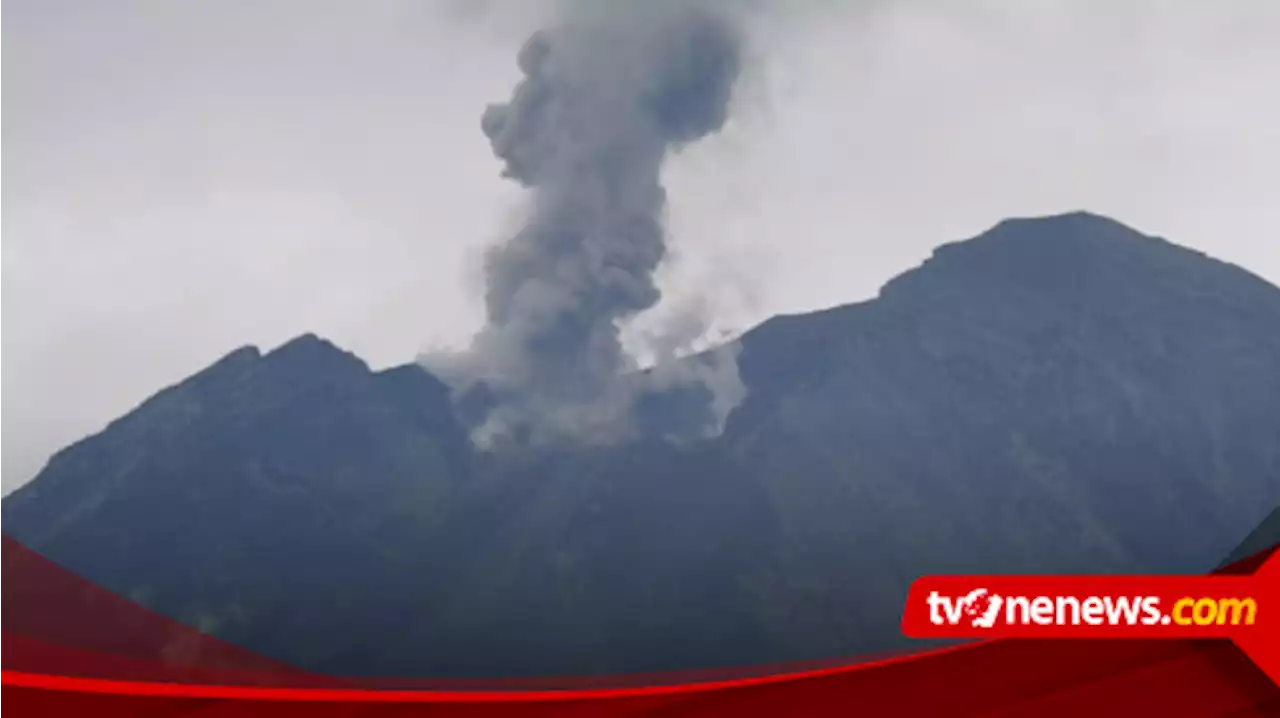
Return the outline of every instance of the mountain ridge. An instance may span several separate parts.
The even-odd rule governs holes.
[[[1047,223],[1069,222],[1125,231],[1130,239],[1154,243],[1203,259],[1241,278],[1248,278],[1257,284],[1260,290],[1275,291],[1275,286],[1243,267],[1214,257],[1197,249],[1175,244],[1162,237],[1140,233],[1114,219],[1086,210],[1073,210],[1053,214],[1020,216],[1002,219],[985,231],[969,238],[939,244],[922,263],[887,280],[873,298],[805,311],[779,313],[765,319],[726,344],[740,343],[741,337],[765,328],[787,323],[794,318],[817,321],[828,315],[840,315],[849,311],[870,306],[884,298],[886,294],[895,294],[906,280],[913,280],[921,273],[934,268],[939,260],[949,258],[955,250],[971,246],[975,240],[1007,237],[1012,229],[1024,227],[1034,231],[1014,235],[1021,238],[1035,238],[1034,229]],[[247,344],[232,349],[218,359],[181,380],[159,390],[104,427],[103,432],[121,418],[125,418],[166,393],[201,376],[217,372],[220,367],[241,367],[250,362],[272,358],[278,359],[298,350],[332,350],[331,354],[350,358],[373,374],[419,369],[435,381],[443,382],[418,361],[410,361],[373,371],[365,361],[333,340],[311,331],[304,331],[267,351],[255,344]],[[57,452],[62,452],[88,437],[82,437]]]
[[[978,237],[942,246],[923,264],[887,282],[876,299],[806,314],[771,317],[736,339],[746,396],[719,437],[675,446],[654,438],[608,447],[546,447],[513,453],[476,451],[456,415],[447,385],[414,363],[377,371],[330,342],[307,333],[268,352],[244,346],[148,400],[100,433],[59,452],[37,479],[3,500],[7,533],[102,585],[243,646],[312,670],[367,674],[510,675],[647,671],[811,659],[901,647],[896,623],[907,584],[921,573],[1201,571],[1214,567],[1280,500],[1280,398],[1280,290],[1249,274],[1088,212],[1002,222]]]

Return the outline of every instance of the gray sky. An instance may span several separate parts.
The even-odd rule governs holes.
[[[514,52],[551,6],[549,1],[449,2],[8,0],[3,14],[3,356],[3,488],[7,492],[32,477],[49,455],[240,344],[271,346],[313,330],[380,366],[408,361],[422,349],[463,344],[480,323],[478,253],[513,228],[523,195],[501,172],[478,123],[485,104],[505,99],[518,78]],[[935,245],[973,235],[1005,217],[1087,208],[1220,257],[1280,284],[1280,4],[1272,0],[1057,2],[809,1],[761,9],[752,28],[754,61],[727,131],[681,153],[667,167],[673,258],[663,274],[670,302],[705,302],[726,330],[739,330],[772,313],[801,311],[866,298],[891,276],[919,263]],[[641,325],[661,325],[662,308]]]

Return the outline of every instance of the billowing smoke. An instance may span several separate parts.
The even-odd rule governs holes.
[[[696,396],[707,414],[701,431],[717,433],[726,413],[743,398],[733,350],[728,349],[639,371],[622,347],[618,323],[655,305],[661,297],[653,276],[666,252],[661,168],[668,153],[723,127],[742,60],[742,41],[731,3],[713,0],[639,0],[627,3],[597,1],[568,4],[556,23],[530,37],[517,58],[524,77],[507,103],[488,106],[480,122],[508,176],[531,190],[532,207],[522,228],[486,256],[486,324],[462,355],[427,359],[432,368],[454,384],[478,426],[474,437],[483,442],[505,434],[537,439],[615,440],[636,432],[636,407],[652,394]]]

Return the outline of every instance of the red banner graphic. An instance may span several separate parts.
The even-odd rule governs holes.
[[[1273,559],[1251,576],[1171,576],[925,576],[912,583],[904,610],[902,627],[905,634],[914,638],[1115,638],[1177,639],[1224,638],[1234,641],[1275,680],[1280,676],[1280,562]]]
[[[1029,716],[1108,715],[1122,710],[1162,716],[1280,716],[1280,689],[1276,682],[1276,579],[1280,574],[1280,558],[1266,551],[1210,577],[938,577],[922,579],[910,591],[902,626],[912,635],[942,637],[982,636],[994,639],[881,660],[858,660],[806,670],[780,666],[712,677],[633,677],[540,685],[505,682],[448,687],[425,679],[355,679],[307,674],[224,643],[162,617],[76,577],[6,538],[4,544],[3,696],[18,715],[262,715],[628,715],[874,715]]]

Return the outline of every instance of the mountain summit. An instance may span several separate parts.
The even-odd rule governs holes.
[[[716,439],[676,445],[653,439],[612,447],[477,452],[468,441],[444,384],[416,365],[372,373],[359,359],[309,334],[268,353],[241,348],[53,458],[37,479],[3,500],[5,533],[108,588],[231,641],[312,670],[385,675],[500,675],[632,672],[812,659],[898,647],[901,603],[914,576],[939,572],[1203,571],[1214,567],[1280,500],[1280,290],[1244,271],[1089,213],[1007,220],[975,238],[942,246],[921,266],[890,281],[874,301],[769,320],[740,338],[740,370],[749,393]]]

